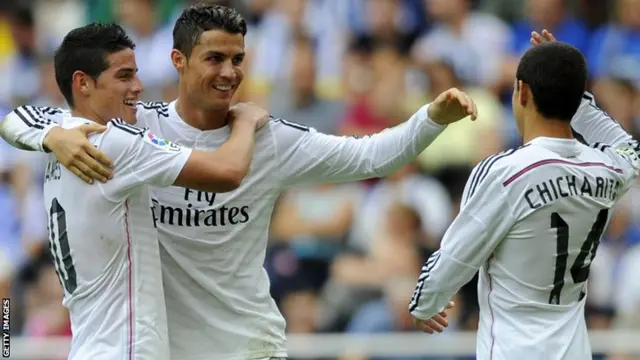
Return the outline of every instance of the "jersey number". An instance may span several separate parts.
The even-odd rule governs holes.
[[[54,198],[49,212],[49,244],[56,270],[61,284],[68,294],[72,294],[75,290],[77,286],[76,273],[72,258],[70,253],[70,249],[67,234],[66,218],[65,211],[56,198]]]
[[[595,221],[587,237],[580,250],[579,254],[571,267],[570,272],[574,283],[577,284],[584,282],[588,279],[591,263],[596,253],[600,240],[601,236],[604,231],[608,217],[609,209],[604,209],[599,212]],[[567,267],[569,235],[569,226],[559,214],[555,212],[551,214],[551,228],[557,229],[557,247],[554,280],[554,285],[549,297],[549,304],[559,304],[561,292],[564,285],[565,272]],[[588,256],[589,262],[585,264]]]

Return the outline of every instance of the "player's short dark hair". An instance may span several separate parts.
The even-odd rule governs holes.
[[[127,49],[134,49],[135,45],[121,26],[113,23],[104,24],[98,23],[93,23],[82,27],[74,29],[65,36],[60,46],[56,51],[54,57],[55,74],[57,85],[70,107],[74,106],[72,94],[72,78],[75,71],[81,71],[95,79],[110,66],[107,61],[108,55]]]
[[[194,47],[199,43],[201,34],[206,31],[213,30],[223,30],[231,34],[241,34],[245,36],[247,32],[247,27],[245,19],[235,9],[219,5],[211,5],[200,3],[188,7],[184,10],[176,22],[173,31],[173,48],[180,51],[188,58],[191,54]]]
[[[554,42],[538,45],[528,50],[522,57],[517,68],[516,79],[521,81],[530,87],[535,105],[542,116],[549,118],[570,121],[579,107],[586,85],[588,75],[586,60],[580,51],[571,45],[560,42]]]

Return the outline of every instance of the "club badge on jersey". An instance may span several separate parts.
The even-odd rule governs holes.
[[[177,151],[176,152],[180,150],[179,146],[169,141],[159,137],[155,136],[151,131],[147,130],[143,136],[144,141],[150,144],[173,151]]]

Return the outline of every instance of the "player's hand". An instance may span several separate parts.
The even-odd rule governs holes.
[[[447,326],[448,328],[448,323],[446,310],[450,309],[456,304],[450,300],[446,307],[443,311],[429,319],[423,320],[415,318],[416,327],[427,334],[442,333]]]
[[[256,131],[265,125],[269,119],[269,114],[266,110],[259,106],[255,104],[251,103],[238,103],[230,108],[229,115],[228,113],[230,124],[231,122],[232,127],[234,123],[243,122],[248,122],[255,126]]]
[[[477,119],[477,107],[473,100],[465,93],[455,88],[452,88],[440,94],[431,104],[428,108],[428,114],[430,119],[441,125],[447,125],[453,123],[469,116],[470,116],[472,121]]]
[[[87,183],[92,184],[94,179],[104,183],[112,176],[111,168],[112,164],[111,160],[102,152],[89,142],[88,136],[93,133],[100,133],[106,130],[106,126],[95,124],[86,124],[75,128],[66,130],[60,127],[55,127],[48,133],[43,142],[44,146],[53,152],[58,160],[66,168]]]
[[[534,46],[536,46],[545,43],[551,42],[555,42],[556,38],[548,30],[544,29],[540,35],[537,31],[533,31],[531,34],[530,43]]]

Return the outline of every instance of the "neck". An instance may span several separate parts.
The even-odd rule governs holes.
[[[223,110],[205,109],[199,107],[195,104],[188,101],[186,97],[179,96],[176,102],[176,111],[183,121],[193,127],[202,131],[212,130],[221,128],[227,125],[228,121],[227,120],[228,109]]]
[[[99,124],[105,125],[109,119],[105,119],[96,112],[91,110],[89,107],[85,107],[80,105],[77,105],[71,108],[71,113],[73,117],[77,117],[87,119],[95,122]]]
[[[469,14],[468,12],[463,12],[465,13],[461,13],[457,14],[453,17],[447,22],[448,24],[453,30],[458,35],[462,33],[464,25]]]
[[[545,137],[567,139],[573,139],[571,128],[569,122],[557,119],[545,118],[538,114],[534,114],[532,119],[525,119],[525,127],[523,137],[524,144],[538,137]]]

